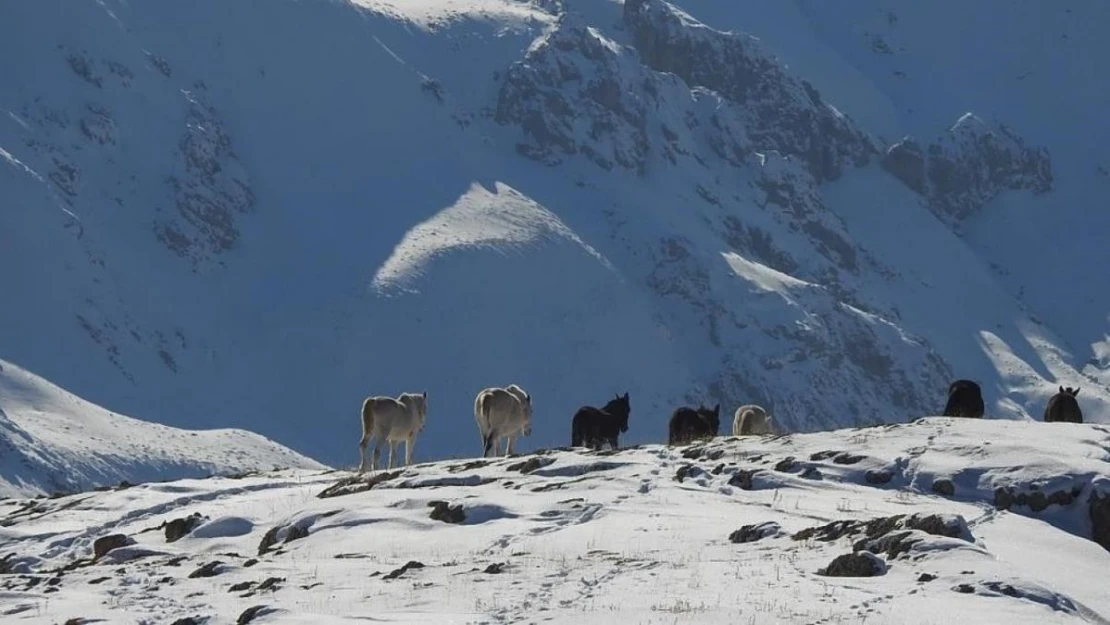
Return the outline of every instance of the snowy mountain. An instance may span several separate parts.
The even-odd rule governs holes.
[[[1110,622],[1105,573],[1110,567],[1110,426],[929,418],[914,423],[774,437],[730,439],[678,448],[651,445],[598,454],[558,449],[509,459],[441,461],[361,478],[346,472],[285,471],[244,477],[189,480],[50,499],[0,501],[0,606],[6,622],[46,625],[60,622],[243,623],[697,623],[830,623],[927,624],[949,622],[1034,624]]]
[[[201,431],[183,430],[114,414],[65,391],[7,361],[0,361],[0,497],[22,497],[75,492],[100,487],[115,487],[123,482],[132,483],[233,474],[281,468],[320,469],[320,464],[254,433],[230,429]]]
[[[1094,59],[1107,58],[1108,9],[1098,2],[1017,12],[1004,2],[900,4],[869,0],[848,7],[802,0],[774,3],[559,0],[390,0],[211,3],[46,2],[7,5],[0,21],[0,56],[9,60],[0,87],[0,356],[99,405],[176,427],[245,427],[336,466],[354,463],[360,401],[369,395],[427,390],[430,422],[416,450],[421,458],[470,455],[480,446],[470,407],[479,389],[518,382],[535,398],[535,428],[524,448],[566,444],[574,409],[629,391],[632,442],[661,441],[670,411],[680,402],[762,403],[792,432],[899,421],[939,412],[951,378],[980,380],[992,418],[1037,419],[1057,385],[1079,386],[1088,421],[1110,423],[1110,291],[1102,289],[1110,259],[1110,215],[1102,207],[1110,184],[1105,112],[1110,92]]]

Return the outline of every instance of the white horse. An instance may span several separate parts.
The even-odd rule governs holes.
[[[736,410],[733,423],[733,436],[758,435],[770,435],[775,434],[775,429],[771,418],[763,408],[757,405],[745,405]]]
[[[362,426],[363,432],[360,444],[360,460],[359,473],[365,472],[366,456],[366,448],[370,439],[375,439],[371,467],[372,471],[377,469],[382,444],[387,443],[389,447],[388,468],[393,469],[394,448],[402,441],[406,443],[404,465],[411,464],[413,448],[416,437],[424,428],[427,408],[427,392],[421,394],[404,393],[397,398],[378,396],[371,396],[364,401],[362,409]]]
[[[519,386],[512,384],[505,388],[487,388],[478,394],[475,401],[475,416],[482,439],[483,447],[483,457],[488,456],[492,447],[495,456],[500,454],[500,437],[507,438],[506,455],[512,455],[514,441],[518,436],[531,434],[531,424],[532,408],[530,396]]]

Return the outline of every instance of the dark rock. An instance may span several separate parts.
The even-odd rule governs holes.
[[[774,470],[780,472],[791,472],[797,468],[798,464],[794,456],[788,456],[774,465]]]
[[[832,541],[847,536],[862,534],[868,539],[876,539],[893,531],[906,529],[917,530],[930,534],[959,538],[970,541],[971,536],[963,517],[958,515],[928,515],[918,513],[910,515],[898,515],[874,518],[866,521],[850,520],[835,521],[825,525],[803,529],[792,536],[792,540],[805,540],[812,539],[824,541]]]
[[[504,563],[492,563],[486,567],[483,572],[487,574],[498,574],[502,573],[506,564]]]
[[[242,564],[243,567],[248,568],[258,564],[259,560],[255,558],[251,558],[247,560]]]
[[[460,464],[457,464],[448,466],[448,470],[450,473],[454,473],[476,469],[483,468],[492,463],[486,460],[476,460]],[[511,466],[508,470],[514,470]]]
[[[820,575],[836,577],[868,577],[880,575],[886,572],[886,564],[877,556],[869,552],[858,552],[838,556],[825,568],[818,571]]]
[[[445,501],[437,501],[428,502],[428,507],[434,508],[430,514],[431,519],[453,524],[462,523],[465,519],[465,513],[462,505],[458,504],[452,505]]]
[[[273,591],[280,588],[279,584],[285,582],[287,578],[277,577],[269,577],[259,584],[256,590],[261,591],[269,590]]]
[[[936,575],[928,573],[921,573],[916,581],[926,583],[924,582],[929,582],[933,581],[938,578]]]
[[[424,564],[417,561],[410,561],[401,567],[390,572],[382,577],[382,579],[395,579],[402,576],[408,571],[412,569],[416,569],[425,568]]]
[[[1088,498],[1089,517],[1091,525],[1092,540],[1106,549],[1110,552],[1110,493],[1100,494],[1093,486]]]
[[[205,564],[188,575],[188,578],[206,578],[213,577],[221,573],[223,563],[220,561],[212,561]]]
[[[673,479],[681,483],[687,478],[693,478],[705,474],[704,470],[696,465],[688,465],[683,465],[678,468]]]
[[[836,451],[824,450],[826,451],[821,451],[811,454],[809,458],[812,461],[821,461],[835,456],[842,452]]]
[[[870,484],[876,485],[889,483],[892,479],[893,475],[890,471],[882,470],[868,470],[865,474],[865,481]]]
[[[172,625],[205,625],[208,621],[208,617],[186,617],[173,621]]]
[[[1010,509],[1013,505],[1025,506],[1036,512],[1041,512],[1051,505],[1066,506],[1072,504],[1082,491],[1083,485],[1077,484],[1070,489],[1057,491],[1047,495],[1043,491],[1035,490],[1024,492],[1017,492],[1014,488],[1008,487],[995,489],[995,495],[994,504],[997,509]]]
[[[170,543],[174,542],[187,535],[207,519],[196,512],[187,517],[174,519],[164,524],[164,531],[166,542]]]
[[[823,475],[819,469],[815,466],[807,466],[799,476],[805,479],[818,480],[823,479]]]
[[[945,497],[952,497],[955,493],[954,483],[948,479],[940,479],[938,480],[934,480],[931,487],[933,492]]]
[[[357,475],[342,479],[320,492],[316,497],[320,498],[326,498],[349,495],[367,491],[383,483],[397,478],[402,474],[403,470],[388,472],[378,472],[369,476]]]
[[[257,605],[246,609],[241,613],[236,622],[236,625],[247,625],[256,618],[272,612],[274,611],[274,609],[263,605]]]
[[[258,555],[262,555],[268,551],[278,542],[278,536],[282,529],[286,529],[285,537],[282,542],[284,544],[307,537],[309,535],[308,528],[296,525],[288,526],[279,526],[273,527],[266,532],[260,542],[258,550]]]
[[[134,540],[127,536],[122,534],[113,534],[99,538],[93,543],[94,559],[99,559],[112,550],[122,547],[135,544]]]
[[[848,465],[856,464],[864,459],[864,456],[851,454],[846,452],[833,457],[833,461],[835,464]]]
[[[237,583],[230,586],[228,592],[239,592],[243,591],[248,590],[255,584],[251,581],[242,581],[244,582]]]
[[[1005,190],[1027,190],[1039,195],[1052,189],[1053,177],[1051,160],[1047,149],[1030,147],[1011,129],[1003,125],[986,123],[969,113],[963,116],[947,131],[924,148],[911,138],[907,137],[889,148],[882,160],[882,167],[912,189],[925,197],[931,210],[946,222],[960,222]]]
[[[733,543],[748,543],[757,541],[764,538],[776,536],[782,533],[781,527],[778,523],[769,521],[757,524],[743,526],[729,535],[729,541]]]
[[[106,576],[101,576],[88,581],[88,584],[93,585],[99,584],[112,578]]]
[[[516,471],[523,474],[527,474],[538,469],[549,465],[555,462],[555,458],[547,457],[542,457],[536,456],[524,461],[512,464],[507,467],[505,471]]]
[[[723,471],[726,465],[722,463],[715,466],[710,472],[713,475],[720,475]]]
[[[187,559],[187,556],[175,556],[166,561],[165,566],[177,567],[178,566]]]
[[[970,594],[975,592],[975,588],[970,584],[963,583],[953,587],[954,591],[965,594]]]
[[[730,485],[745,490],[753,490],[753,477],[758,471],[758,469],[754,470],[739,470],[733,474],[728,483]]]

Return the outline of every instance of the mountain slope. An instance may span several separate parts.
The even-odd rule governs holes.
[[[428,390],[430,423],[416,449],[419,457],[466,454],[479,445],[471,412],[474,394],[488,385],[522,384],[536,400],[533,446],[564,444],[574,409],[628,391],[634,406],[629,441],[660,440],[670,411],[680,402],[763,403],[792,431],[905,419],[938,412],[952,377],[978,378],[994,418],[1037,418],[1057,384],[1080,385],[1089,420],[1110,421],[1110,394],[1098,362],[1100,295],[1062,305],[1084,319],[1080,328],[1000,274],[974,225],[1010,201],[1050,203],[1091,189],[1072,185],[1072,161],[1056,160],[1066,133],[1041,133],[996,100],[971,99],[958,111],[962,81],[936,102],[928,123],[911,123],[883,80],[802,4],[786,4],[755,18],[733,3],[612,2],[502,0],[317,2],[134,5],[118,2],[38,3],[4,9],[0,55],[20,59],[0,86],[0,282],[13,305],[0,306],[0,350],[5,358],[109,408],[184,427],[245,427],[332,464],[354,462],[360,402],[366,395]],[[956,170],[921,194],[891,167],[888,148],[907,134],[950,150],[929,172]],[[944,133],[970,109],[966,138],[957,142]],[[1007,259],[1021,254],[1026,242],[990,241]],[[1094,217],[1082,241],[1100,241],[1110,230]],[[1036,271],[1064,270],[1079,261],[1065,254]],[[946,60],[928,84],[948,84]],[[945,219],[941,206],[960,206],[960,220]],[[1029,176],[998,163],[1033,163]],[[863,18],[852,9],[828,28]],[[998,59],[1021,42],[999,42]]]
[[[286,471],[235,479],[190,480],[35,502],[1,502],[0,554],[10,575],[0,576],[8,619],[32,625],[70,619],[232,622],[253,608],[257,623],[353,622],[492,623],[542,620],[553,623],[785,623],[848,622],[923,624],[942,622],[1110,623],[1104,573],[1110,563],[1110,428],[1098,425],[1046,424],[931,418],[908,424],[763,438],[727,439],[686,447],[643,446],[610,453],[552,450],[510,459],[439,461],[371,477],[339,472]],[[837,557],[857,553],[874,577],[823,575]],[[192,532],[148,531],[195,514]],[[93,560],[94,544],[114,534],[122,545]]]
[[[232,429],[201,431],[183,430],[115,414],[89,403],[6,361],[0,361],[0,496],[9,497],[62,493],[85,490],[100,486],[115,486],[125,481],[133,483],[286,468],[313,469],[322,465],[256,434]]]

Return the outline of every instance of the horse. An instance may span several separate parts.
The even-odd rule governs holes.
[[[1045,409],[1043,422],[1060,422],[1083,423],[1083,415],[1076,398],[1081,388],[1060,387],[1059,392],[1050,398]]]
[[[758,435],[775,435],[775,429],[771,419],[763,408],[757,405],[746,405],[740,407],[735,411],[733,423],[733,436]]]
[[[973,418],[982,418],[985,410],[984,403],[979,385],[973,381],[961,379],[951,383],[948,393],[948,400],[942,416]]]
[[[590,406],[584,406],[578,409],[572,419],[572,447],[586,446],[599,451],[606,442],[613,449],[617,449],[619,433],[628,431],[628,422],[631,411],[629,393],[618,395],[600,409]]]
[[[517,436],[527,436],[531,434],[532,405],[530,395],[514,383],[505,388],[492,387],[483,390],[476,397],[474,410],[483,445],[483,457],[487,457],[492,447],[494,457],[500,454],[500,437],[506,437],[506,455],[513,455],[513,445]]]
[[[688,443],[698,439],[715,437],[718,433],[720,423],[719,419],[720,405],[718,404],[711,410],[701,405],[696,409],[684,406],[675,410],[669,422],[669,435],[668,444],[672,445]]]
[[[395,399],[383,396],[372,396],[364,400],[361,413],[363,434],[359,444],[360,452],[359,474],[365,471],[366,448],[371,438],[376,440],[372,456],[371,471],[376,470],[383,441],[389,445],[388,468],[393,469],[393,459],[395,447],[403,440],[406,444],[404,465],[411,464],[413,448],[416,437],[425,427],[427,404],[427,391],[420,394],[404,393]]]

